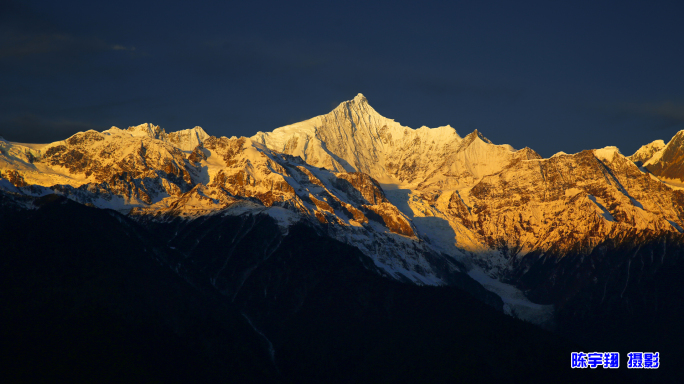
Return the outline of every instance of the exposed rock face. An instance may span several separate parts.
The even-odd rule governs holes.
[[[351,173],[340,173],[336,181],[335,186],[341,190],[346,192],[358,202],[373,205],[384,202],[388,202],[379,184],[373,178],[363,173],[353,172]]]
[[[254,147],[249,139],[243,138],[236,139],[216,138],[212,137],[205,142],[205,148],[210,151],[208,159],[224,163],[209,182],[208,186],[222,189],[235,196],[250,197],[256,198],[266,206],[271,206],[277,203],[284,203],[292,197],[294,190],[284,177],[288,175],[284,168],[270,157]]]
[[[548,159],[522,161],[509,166],[499,173],[485,177],[464,195],[469,203],[466,210],[461,208],[453,211],[454,217],[478,234],[489,247],[504,247],[511,256],[527,253],[536,250],[560,257],[570,252],[589,253],[598,244],[608,239],[618,239],[627,233],[644,231],[663,234],[671,232],[677,233],[684,224],[681,219],[684,207],[680,205],[680,191],[674,191],[640,170],[630,161],[616,151],[609,157],[600,158],[598,151],[584,151],[574,155],[559,156]]]
[[[207,159],[207,154],[204,152],[206,151],[201,144],[196,147],[195,147],[191,153],[188,157],[188,160],[192,162],[193,163],[198,163],[202,161]]]
[[[388,202],[384,202],[376,205],[363,205],[367,209],[366,213],[372,212],[380,216],[385,226],[392,232],[403,235],[413,237],[415,234],[410,224],[397,208]]]
[[[17,187],[23,187],[28,185],[25,181],[22,175],[18,172],[14,170],[7,170],[5,171],[0,171],[0,178],[2,178],[6,179],[13,185]]]

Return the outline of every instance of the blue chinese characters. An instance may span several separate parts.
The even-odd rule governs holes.
[[[590,368],[594,369],[601,365],[604,368],[616,369],[619,368],[620,357],[618,352],[593,352],[589,353],[577,352],[572,352],[571,357],[571,368]]]

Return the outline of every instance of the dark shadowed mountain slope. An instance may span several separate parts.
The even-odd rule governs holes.
[[[276,380],[275,372],[259,338],[245,319],[212,291],[194,288],[155,259],[156,247],[140,228],[112,212],[85,207],[55,195],[50,195],[38,201],[41,209],[17,211],[2,205],[0,241],[2,249],[0,260],[0,314],[3,366],[0,376],[6,382],[224,382],[226,377],[242,382],[260,383]]]
[[[369,270],[359,250],[318,234],[310,227],[296,224],[284,235],[269,217],[246,215],[204,224],[220,228],[227,241],[208,242],[191,250],[164,244],[169,233],[208,229],[200,222],[168,223],[169,228],[156,227],[154,233],[117,213],[82,206],[60,197],[47,196],[39,200],[40,209],[15,211],[10,204],[3,204],[1,241],[2,347],[7,367],[2,374],[14,381],[58,380],[136,382],[459,382],[527,382],[540,379],[558,382],[588,382],[621,378],[621,372],[569,370],[569,354],[582,348],[507,315],[456,287],[423,287],[395,282]],[[211,283],[208,264],[224,262],[234,276],[246,276],[239,288]]]

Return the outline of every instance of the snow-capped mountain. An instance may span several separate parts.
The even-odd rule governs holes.
[[[505,248],[508,255],[521,256],[533,251],[549,252],[560,257],[578,246],[589,252],[597,244],[628,229],[667,232],[681,231],[680,206],[677,202],[678,193],[642,171],[613,147],[570,155],[560,154],[546,160],[529,148],[516,151],[509,146],[493,144],[477,131],[461,138],[452,127],[410,129],[383,117],[369,106],[365,97],[359,95],[352,100],[341,104],[331,113],[266,133],[259,133],[252,138],[273,150],[300,156],[311,164],[339,170],[339,164],[386,182],[388,197],[416,224],[419,234],[432,240],[439,238],[443,249],[458,253],[453,248],[487,255],[482,259],[490,273],[495,265],[508,264],[486,251]],[[444,228],[450,236],[443,236],[434,228],[421,226],[427,217],[443,218],[450,225]],[[657,141],[636,154],[657,152]],[[395,192],[396,188],[408,193]]]
[[[408,219],[387,199],[378,183],[366,174],[352,172],[337,174],[307,164],[300,158],[274,152],[248,138],[207,137],[200,128],[168,134],[156,126],[144,124],[123,131],[115,127],[103,132],[90,131],[76,134],[66,140],[32,148],[25,144],[4,143],[6,164],[19,163],[23,166],[1,170],[25,195],[38,196],[57,192],[79,202],[102,208],[119,209],[145,221],[149,217],[164,219],[177,216],[194,218],[201,215],[218,213],[235,214],[265,212],[280,220],[285,231],[292,223],[307,220],[323,225],[332,237],[358,247],[387,273],[397,279],[423,284],[446,284],[464,270],[446,258],[437,269],[428,258],[440,258],[439,253],[420,241]],[[192,140],[204,138],[192,151],[184,151],[172,145],[171,137],[188,137]]]
[[[200,292],[214,292],[239,310],[234,315],[253,331],[255,350],[267,345],[266,363],[273,369],[297,363],[273,354],[302,348],[299,320],[344,329],[331,318],[377,322],[369,332],[375,334],[397,313],[421,312],[403,305],[408,296],[397,291],[409,285],[420,303],[456,290],[487,304],[473,313],[484,317],[491,308],[557,331],[580,342],[602,341],[613,350],[662,350],[672,355],[681,348],[684,303],[680,298],[684,250],[684,130],[667,142],[658,139],[626,158],[615,146],[543,158],[531,149],[494,144],[477,130],[462,137],[451,126],[412,129],[382,116],[360,94],[324,115],[248,138],[210,136],[200,127],[169,133],[154,124],[79,133],[58,142],[43,144],[12,143],[0,137],[0,234],[18,233],[21,239],[32,239],[34,226],[46,231],[74,211],[69,225],[107,244],[119,244],[108,237],[114,232],[135,246],[130,259],[151,257]],[[463,301],[439,303],[450,315],[430,314],[446,321],[458,317]],[[107,223],[105,235],[82,223],[93,218]],[[156,304],[165,293],[148,300],[159,314],[176,307]],[[25,262],[21,245],[12,245],[18,264]],[[193,338],[194,333],[172,324],[173,332]],[[85,260],[98,253],[89,239]],[[60,227],[58,238],[80,236]],[[48,262],[41,277],[55,275]],[[470,318],[463,318],[460,324],[478,323]],[[183,293],[181,303],[195,300]],[[337,304],[351,309],[341,314]],[[348,350],[363,350],[354,343]]]
[[[78,188],[89,191],[83,198],[100,207],[114,208],[150,204],[164,197],[181,194],[191,189],[199,175],[198,170],[191,166],[182,149],[198,145],[197,140],[208,137],[201,128],[166,134],[160,127],[144,124],[124,130],[114,127],[102,132],[90,131],[78,133],[65,140],[47,144],[28,144],[0,142],[2,171],[18,186],[37,186],[50,187],[58,185],[68,188]]]
[[[462,139],[452,126],[412,129],[382,116],[373,109],[361,93],[352,100],[342,103],[330,113],[302,122],[276,129],[268,133],[259,132],[251,139],[275,151],[302,157],[308,164],[329,169],[335,172],[363,172],[382,183],[393,184],[424,189],[428,186],[444,189],[468,186],[485,175],[495,173],[514,158],[539,158],[537,154],[527,148],[517,151],[507,145],[494,145],[480,133],[476,131]]]
[[[554,307],[532,303],[522,292],[549,285],[560,273],[555,269],[534,270],[535,278],[530,279],[530,265],[591,254],[607,244],[616,247],[639,247],[639,242],[683,236],[684,195],[653,175],[675,178],[679,168],[682,131],[666,145],[657,141],[645,146],[628,159],[615,146],[568,155],[561,153],[545,160],[530,148],[516,150],[507,145],[495,145],[476,130],[461,138],[453,127],[411,129],[378,114],[361,94],[324,115],[248,138],[211,137],[199,127],[171,133],[149,123],[123,129],[81,132],[57,143],[25,144],[0,141],[0,176],[10,181],[2,188],[11,194],[35,197],[57,192],[83,204],[116,209],[144,223],[167,222],[180,218],[191,220],[206,216],[238,216],[246,214],[266,214],[277,220],[284,234],[293,223],[307,223],[332,238],[358,248],[385,276],[418,284],[437,285],[460,284],[465,273],[502,297],[508,311],[539,324],[549,320]]]

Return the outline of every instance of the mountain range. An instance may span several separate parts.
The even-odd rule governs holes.
[[[61,215],[83,217],[95,227],[106,221],[107,232],[81,228],[91,239],[74,238],[56,255],[69,260],[68,249],[122,241],[132,244],[125,262],[154,264],[154,291],[143,305],[131,296],[104,307],[128,325],[125,308],[131,306],[148,318],[176,319],[163,332],[143,337],[145,348],[152,348],[169,335],[181,340],[170,349],[183,350],[186,340],[210,340],[212,331],[230,339],[224,345],[240,345],[253,359],[247,365],[260,373],[239,373],[269,381],[400,381],[418,377],[404,372],[397,362],[418,358],[400,347],[393,358],[386,357],[399,333],[407,333],[408,345],[427,348],[437,334],[417,332],[408,325],[437,327],[456,342],[466,336],[448,329],[479,321],[499,328],[470,330],[479,335],[490,331],[513,344],[533,343],[532,355],[563,346],[557,369],[566,370],[570,343],[626,353],[632,350],[661,351],[664,368],[656,372],[626,372],[625,380],[677,382],[681,377],[672,369],[684,361],[680,348],[684,335],[679,324],[684,318],[681,284],[684,212],[684,130],[666,143],[661,139],[645,145],[628,157],[612,146],[544,158],[531,149],[495,144],[477,130],[462,137],[450,126],[412,129],[382,116],[359,94],[327,114],[250,137],[212,137],[199,127],[170,133],[152,124],[80,133],[50,144],[13,143],[0,138],[0,193],[3,212],[0,227],[14,252],[4,258],[7,281],[28,284],[9,273],[28,274],[61,238],[53,238],[26,261],[27,243],[58,226],[57,233],[84,226],[82,222],[61,224]],[[528,355],[526,370],[506,362],[506,355],[495,355],[497,369],[476,362],[497,348],[484,337],[466,341],[476,347],[469,377],[521,381],[530,374],[553,378],[555,371],[542,368]],[[203,318],[224,319],[208,333],[193,333],[198,320],[178,315],[184,302],[198,302]],[[429,365],[435,378],[459,378],[466,366],[455,370],[445,363],[455,347],[445,345]],[[205,346],[192,359],[205,359],[217,377],[230,374],[215,361],[217,354],[236,354],[235,349]],[[92,251],[65,265],[58,263],[33,274],[49,280],[100,252]],[[118,286],[108,265],[107,282],[126,292],[146,289],[139,273],[134,288]],[[156,284],[173,287],[177,298],[160,305],[153,298],[165,296]],[[369,332],[377,346],[376,352],[359,353]],[[82,295],[58,279],[55,286],[84,302]],[[24,301],[10,299],[7,308],[24,308]],[[607,378],[589,371],[581,380]],[[251,339],[234,330],[242,327],[254,333]],[[540,342],[520,341],[521,334],[539,338]],[[113,253],[100,263],[119,263]],[[373,368],[373,358],[384,362],[380,370]],[[21,316],[4,313],[16,324]],[[317,337],[304,343],[310,329]],[[350,375],[344,367],[362,367]],[[331,345],[341,345],[340,358]],[[411,314],[419,309],[431,316]]]

